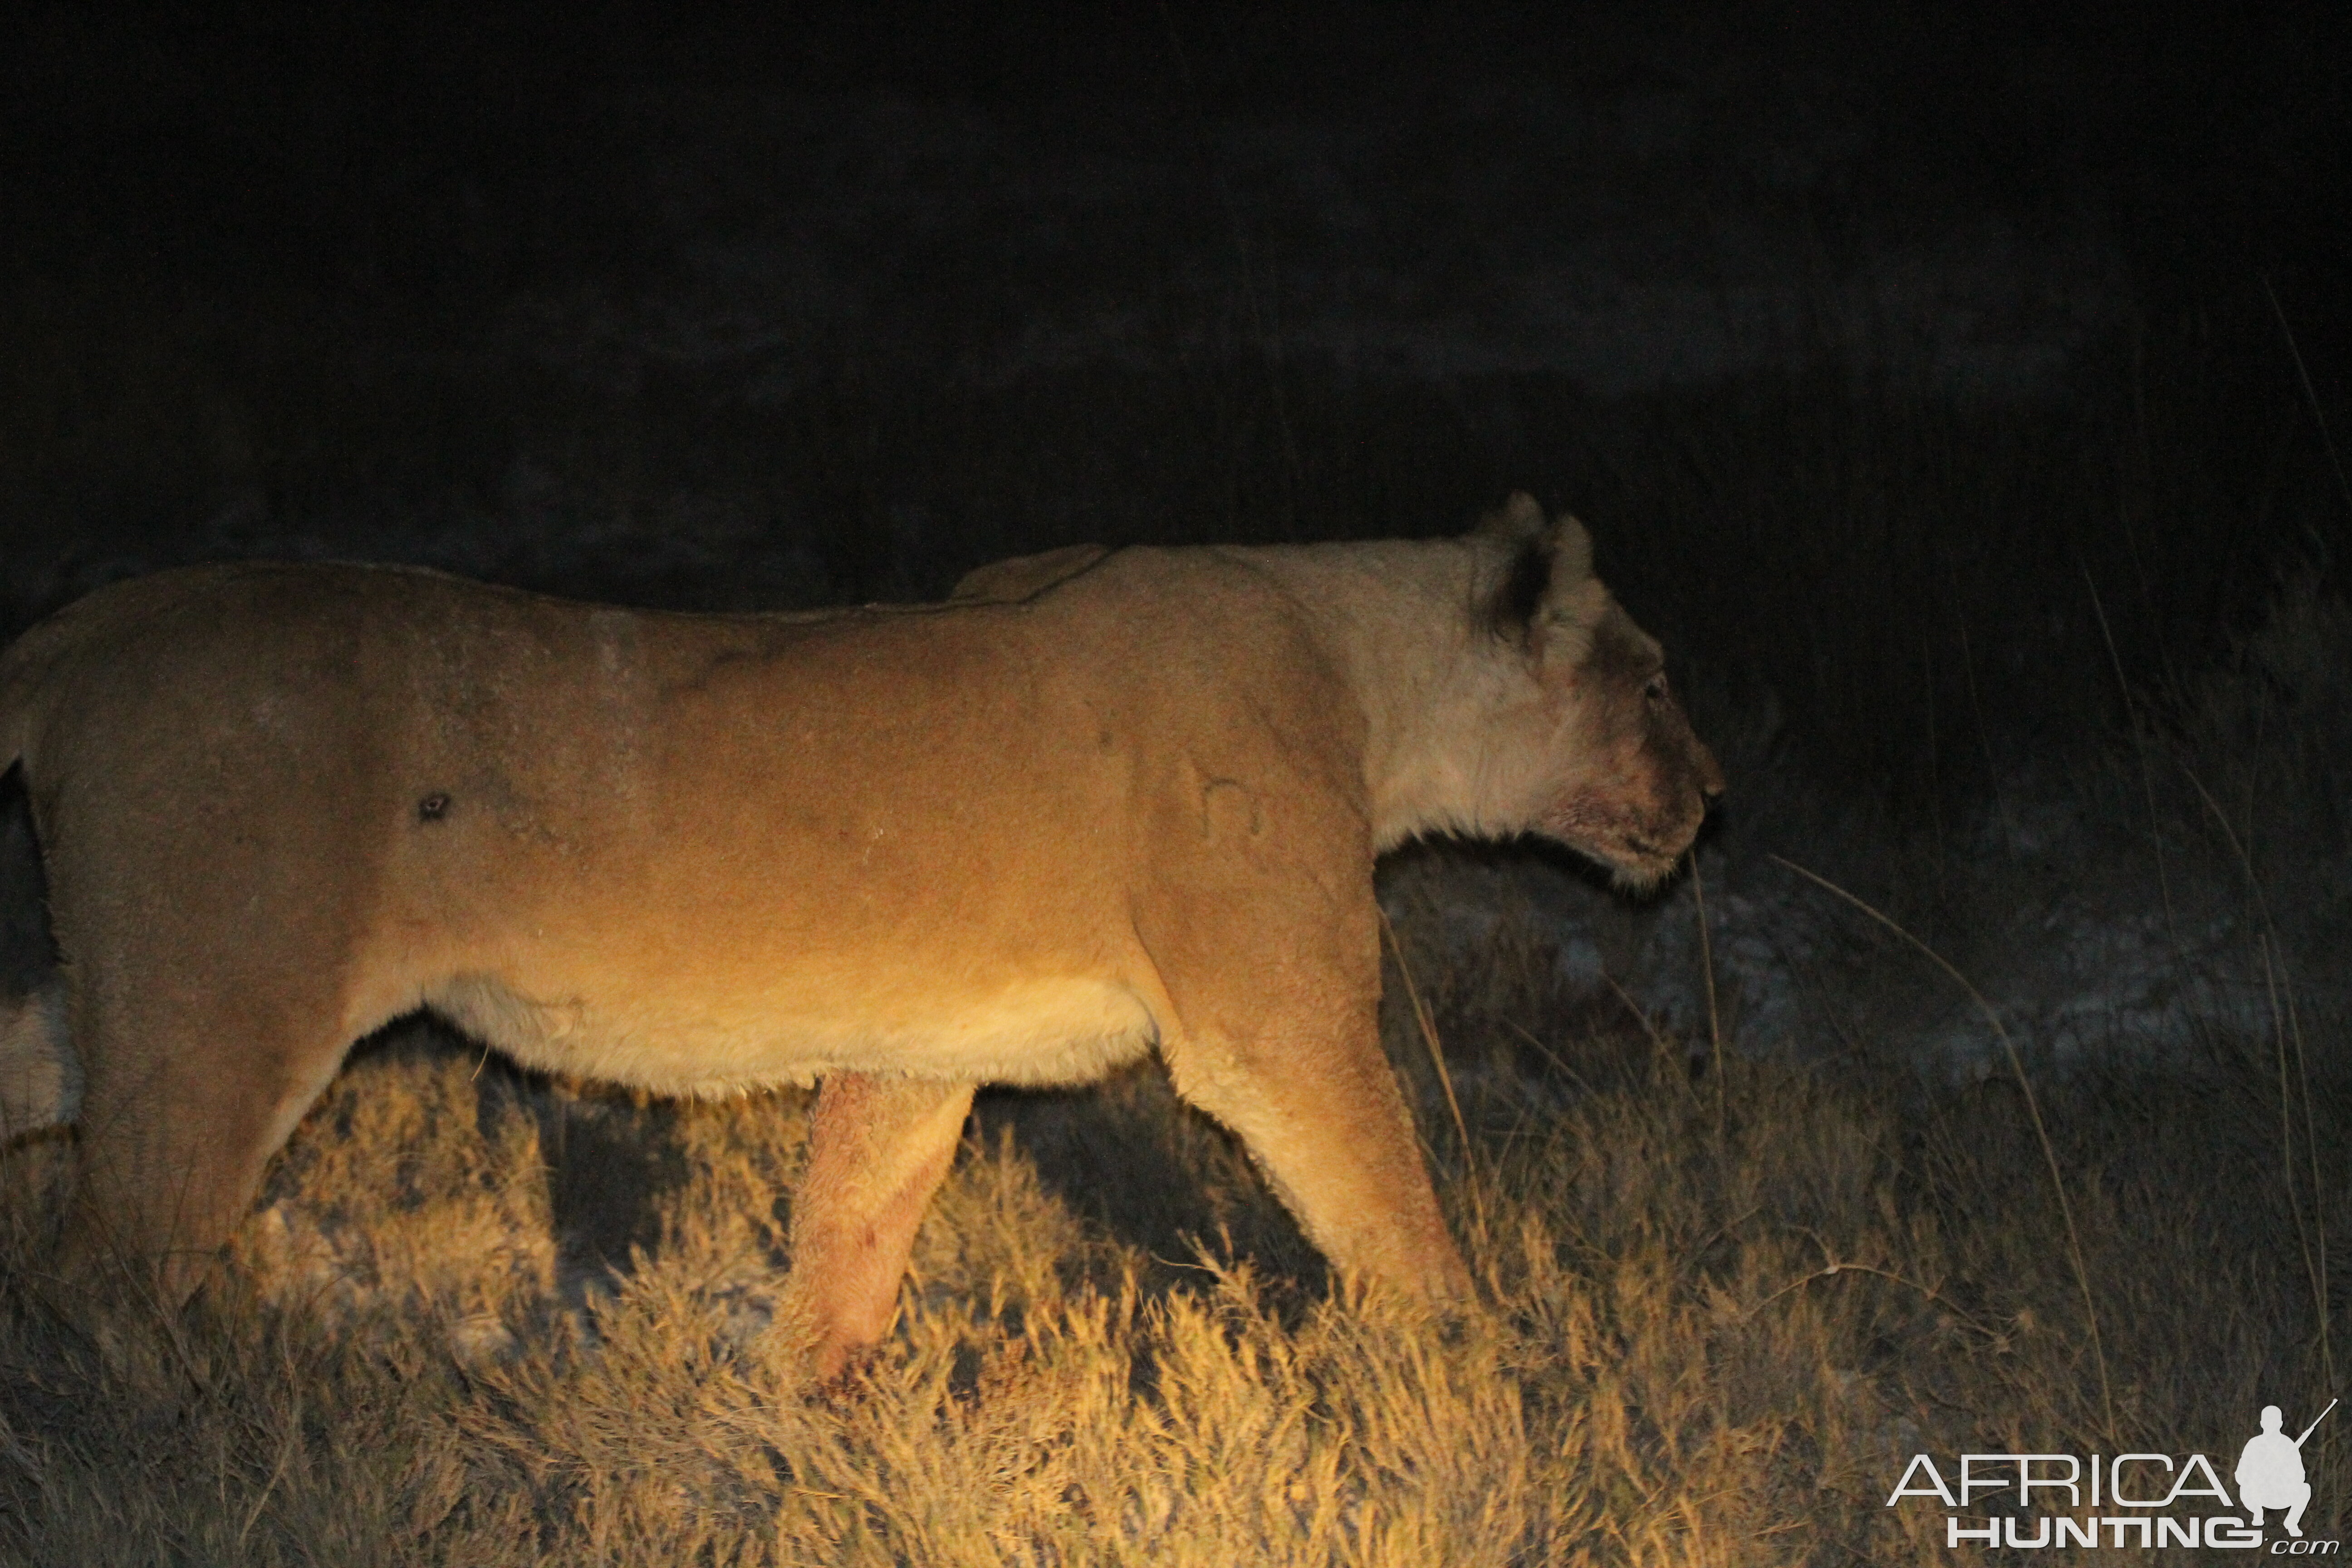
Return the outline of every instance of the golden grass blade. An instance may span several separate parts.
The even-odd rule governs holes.
[[[1724,1056],[1709,927],[1697,855],[1695,848],[1688,858],[1700,939],[1702,968],[1716,1080],[1716,1117],[1718,1143],[1724,1138],[1727,1121]]]

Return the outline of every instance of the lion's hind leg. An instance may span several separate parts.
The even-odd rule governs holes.
[[[182,1305],[204,1281],[252,1202],[268,1163],[337,1069],[348,1044],[339,1006],[317,986],[205,985],[191,992],[150,984],[128,992],[70,983],[68,1011],[73,1038],[86,1064],[78,1159],[59,1238],[59,1303],[73,1310],[87,1294],[149,1296],[167,1310]]]
[[[792,1202],[790,1298],[815,1329],[814,1370],[819,1383],[835,1378],[855,1355],[878,1343],[889,1331],[916,1232],[954,1156],[976,1085],[971,1083],[839,1072],[824,1079],[816,1108],[807,1166]]]

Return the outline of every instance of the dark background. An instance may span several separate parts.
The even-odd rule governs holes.
[[[1492,1258],[1483,1193],[1552,1226],[1561,1260],[1517,1294],[1513,1378],[1587,1544],[1652,1516],[1799,1552],[1883,1558],[1895,1468],[1841,1494],[1825,1454],[1978,1447],[2185,1452],[2339,1383],[2328,1328],[2352,1285],[2338,1127],[2352,1110],[2351,489],[2334,443],[2352,437],[2352,6],[1880,3],[1846,5],[866,7],[268,4],[0,11],[0,637],[109,581],[184,562],[249,556],[403,560],[577,597],[721,610],[936,596],[982,561],[1079,542],[1277,541],[1454,532],[1521,488],[1588,520],[1603,574],[1668,652],[1732,786],[1684,874],[1643,905],[1533,847],[1413,846],[1383,863],[1384,1031],[1458,1227]],[[706,1553],[735,1512],[766,1531],[831,1491],[766,1489],[770,1448],[703,1493],[665,1411],[714,1413],[705,1346],[772,1309],[778,1256],[681,1205],[774,1214],[795,1147],[796,1101],[654,1106],[503,1069],[443,1030],[387,1029],[272,1173],[271,1218],[341,1251],[302,1298],[408,1311],[363,1230],[412,1237],[462,1212],[422,1253],[473,1279],[544,1245],[522,1208],[482,1225],[483,1134],[536,1116],[558,1273],[485,1297],[532,1348],[453,1404],[429,1355],[296,1361],[279,1330],[124,1380],[0,1372],[0,1515],[120,1561],[106,1521],[136,1518],[228,1556],[433,1530],[478,1557],[631,1519],[647,1475]],[[983,1096],[959,1182],[1006,1200],[944,1286],[1013,1326],[989,1235],[1109,1237],[1179,1290],[1243,1263],[1294,1307],[1321,1267],[1238,1152],[1146,1068],[1097,1090]],[[544,1412],[513,1394],[527,1366],[565,1367],[588,1293],[711,1264],[650,1337],[694,1360],[647,1411],[620,1382],[552,1383]],[[26,1367],[81,1352],[45,1329],[0,1337]],[[0,1222],[0,1316],[25,1273]],[[1900,937],[1795,866],[1887,910]]]
[[[1945,5],[1475,10],[1454,6],[483,7],[262,5],[18,8],[0,42],[0,610],[15,626],[108,579],[183,560],[252,555],[398,558],[583,596],[737,608],[937,595],[978,561],[1078,540],[1270,540],[1453,531],[1517,487],[1587,516],[1621,595],[1675,646],[1706,711],[1782,713],[1781,740],[1825,778],[1899,811],[1964,805],[2058,734],[2117,719],[2115,664],[2152,692],[2220,655],[2287,579],[2336,580],[2351,510],[2320,424],[2352,431],[2345,9]]]

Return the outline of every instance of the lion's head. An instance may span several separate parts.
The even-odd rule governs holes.
[[[1490,552],[1478,619],[1498,646],[1491,655],[1513,668],[1512,699],[1494,727],[1489,781],[1504,796],[1496,814],[1601,862],[1627,889],[1646,889],[1666,877],[1689,847],[1725,780],[1715,757],[1695,733],[1667,679],[1661,647],[1627,616],[1591,573],[1590,540],[1576,519],[1564,515],[1548,525],[1533,499],[1518,493],[1481,531]]]

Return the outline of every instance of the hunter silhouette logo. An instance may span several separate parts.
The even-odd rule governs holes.
[[[2283,1413],[2277,1405],[2265,1405],[2261,1414],[2262,1431],[2246,1442],[2234,1474],[2250,1527],[2260,1528],[2264,1510],[2286,1510],[2284,1527],[2291,1537],[2302,1538],[2301,1519],[2312,1495],[2300,1452],[2303,1444],[2338,1401],[2334,1399],[2302,1434],[2289,1440],[2282,1431]]]

